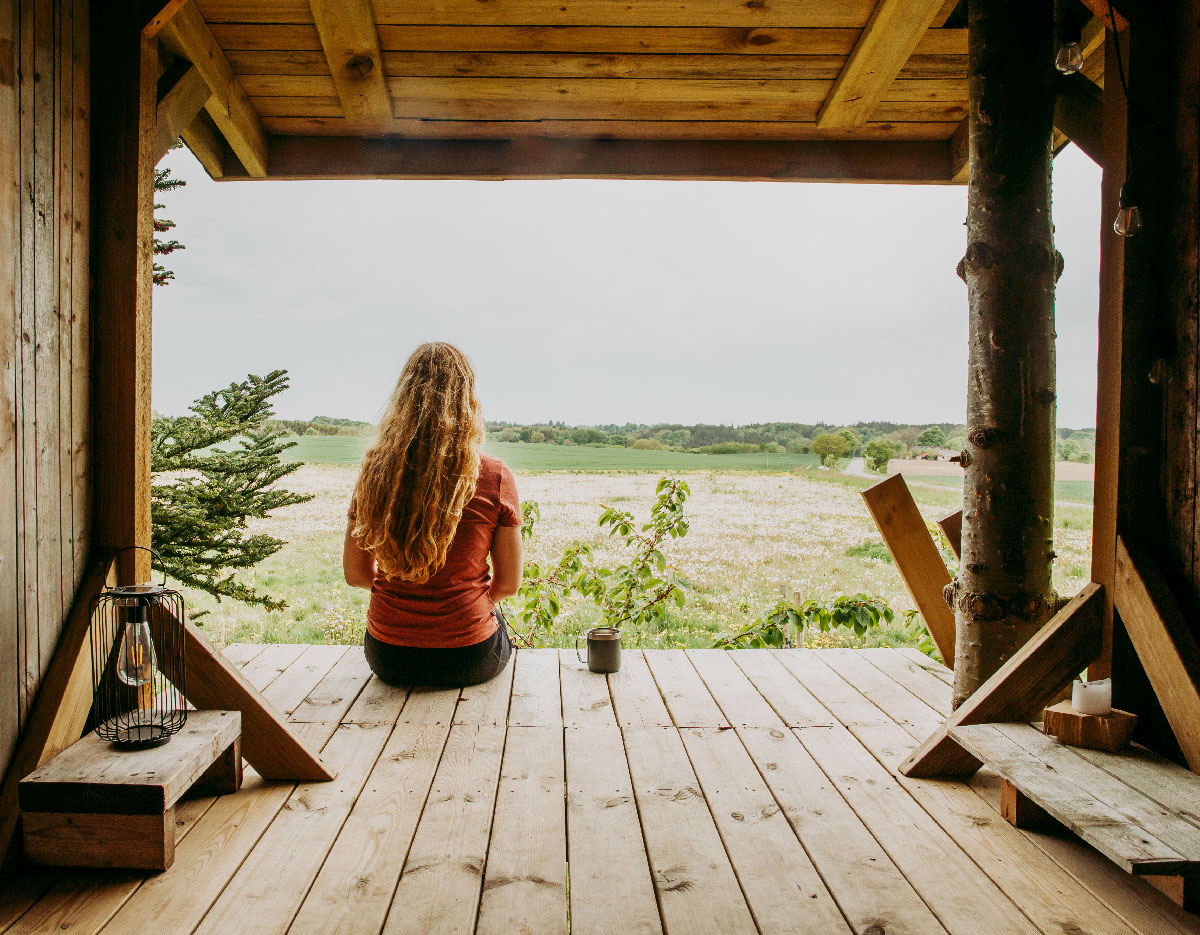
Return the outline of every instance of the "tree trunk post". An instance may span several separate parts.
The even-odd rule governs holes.
[[[1050,198],[1054,60],[1052,0],[972,0],[968,7],[969,79],[969,128],[968,247],[958,269],[969,291],[969,349],[962,555],[961,571],[945,594],[956,615],[954,706],[966,699],[1052,616],[1057,599],[1052,587],[1055,423],[1054,290],[1063,260],[1054,248]]]

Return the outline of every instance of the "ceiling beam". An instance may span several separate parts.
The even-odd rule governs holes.
[[[160,79],[160,95],[157,105],[155,163],[162,159],[180,137],[183,132],[195,119],[212,95],[209,85],[194,65],[187,65],[173,82],[169,81],[178,74],[173,70],[165,77],[170,85],[163,93],[161,89],[163,83]]]
[[[969,167],[969,117],[961,122],[951,138],[949,145],[950,154],[950,174],[953,182],[964,184],[968,181]]]
[[[817,117],[819,127],[858,126],[868,120],[945,5],[944,0],[879,0],[870,19],[864,28],[845,66],[821,107]]]
[[[1099,165],[1103,166],[1102,126],[1103,122],[1103,105],[1099,89],[1080,74],[1058,76],[1054,112],[1054,126],[1090,158]]]
[[[308,0],[312,14],[341,106],[352,132],[382,134],[389,131],[393,116],[390,96],[384,79],[382,59],[377,31],[369,0]]]
[[[508,140],[436,140],[279,136],[269,139],[269,179],[519,179],[600,178],[708,180],[842,181],[949,184],[946,141],[835,141],[591,140],[525,138]],[[225,179],[247,178],[229,166]]]
[[[227,146],[209,115],[202,110],[185,130],[180,133],[184,143],[197,159],[211,178],[220,179],[224,176]]]
[[[230,67],[193,0],[171,0],[143,31],[147,38],[158,39],[173,54],[192,63],[210,87],[212,94],[205,106],[213,121],[249,174],[255,177],[265,177],[267,169],[267,139],[257,112],[247,96],[239,80]]]

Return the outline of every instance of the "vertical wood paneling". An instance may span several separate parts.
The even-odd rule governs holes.
[[[24,692],[18,637],[22,622],[18,614],[18,565],[17,518],[16,353],[16,311],[19,300],[20,272],[20,155],[18,146],[20,110],[17,79],[20,51],[18,5],[6,2],[0,9],[0,756],[6,764],[15,744]]]
[[[4,0],[0,14],[0,691],[0,763],[7,765],[24,720],[56,648],[66,610],[71,604],[85,565],[90,526],[89,291],[88,0]]]

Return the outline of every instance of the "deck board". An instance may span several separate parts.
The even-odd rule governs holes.
[[[229,648],[227,658],[289,713],[293,726],[339,766],[339,778],[328,784],[265,782],[251,770],[237,794],[182,802],[176,863],[165,873],[42,870],[0,890],[0,933],[114,935],[147,931],[373,935],[408,932],[647,933],[903,932],[942,935],[982,931],[1042,935],[1200,935],[1200,922],[1071,836],[1020,831],[999,819],[995,776],[984,771],[968,783],[897,778],[894,767],[944,715],[951,695],[947,671],[914,652],[890,650],[686,652],[626,650],[624,671],[608,677],[588,672],[569,651],[519,651],[504,675],[487,685],[463,689],[393,688],[370,676],[361,648],[241,645]]]

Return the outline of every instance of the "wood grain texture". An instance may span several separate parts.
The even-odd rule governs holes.
[[[1158,571],[1143,554],[1132,554],[1122,538],[1117,539],[1115,578],[1115,606],[1190,768],[1200,773],[1200,647],[1183,614]]]
[[[955,617],[943,596],[943,589],[951,582],[949,574],[902,475],[896,474],[862,492],[862,496],[882,536],[939,652],[944,660],[953,660],[955,653]]]
[[[714,700],[704,681],[687,655],[667,650],[645,650],[643,654],[676,727],[714,727],[725,728],[731,725]]]
[[[155,163],[163,158],[204,107],[211,96],[212,92],[200,71],[194,66],[189,66],[160,98],[157,103],[156,122]]]
[[[985,761],[988,766],[1043,809],[1127,871],[1134,873],[1163,874],[1184,871],[1200,852],[1189,855],[1161,838],[1172,835],[1161,811],[1123,784],[1115,797],[1105,792],[1104,773],[1026,724],[978,724],[953,729],[956,740]],[[1188,825],[1187,836],[1193,840],[1197,827]]]
[[[1083,747],[1114,752],[1126,746],[1131,739],[1136,722],[1136,716],[1114,708],[1109,715],[1084,715],[1073,710],[1071,701],[1064,701],[1045,709],[1043,716],[1043,732],[1056,738],[1062,743],[1075,747]]]
[[[160,41],[174,54],[193,63],[213,92],[205,106],[207,111],[249,174],[255,177],[265,177],[267,167],[266,140],[258,115],[237,78],[232,71],[193,0],[171,0],[145,28],[147,39]]]
[[[505,742],[505,725],[454,724],[451,730],[383,930],[386,935],[402,932],[451,933],[471,931],[477,917],[492,818]]]
[[[1026,719],[1055,698],[1101,652],[1102,587],[1094,583],[1086,586],[1015,655],[1011,658],[946,720],[899,768],[903,775],[915,777],[969,775],[979,768],[979,761],[959,746],[948,733],[954,728],[965,725]]]
[[[618,722],[622,727],[669,727],[672,723],[662,697],[641,651],[634,649],[623,649],[622,662],[619,672],[609,674],[607,678]]]
[[[564,737],[561,726],[510,726],[507,735],[491,833],[476,932],[505,935],[516,931],[530,935],[557,935],[567,929],[567,841],[565,793]]]
[[[622,732],[650,864],[666,930],[713,934],[754,930],[754,922],[677,730],[670,728],[625,728]],[[704,893],[704,900],[695,898],[697,893]]]
[[[512,726],[530,726],[561,727],[563,722],[559,686],[559,666],[558,651],[553,649],[520,649],[515,651],[509,665],[513,672],[510,707],[508,713],[508,723]]]
[[[887,182],[941,183],[947,180],[945,144],[923,141],[886,143],[809,141],[805,142],[576,140],[370,140],[306,137],[273,137],[270,142],[271,178],[287,178],[623,178],[780,180],[851,180]],[[228,167],[224,179],[245,178]]]
[[[458,692],[448,689],[424,693],[414,704],[413,718],[398,724],[375,765],[360,796],[288,931],[297,935],[315,935],[329,933],[374,935],[381,930],[447,740]]]
[[[860,125],[869,118],[944,6],[944,0],[881,0],[876,5],[855,46],[845,67],[822,105],[817,121],[821,126]]]
[[[310,6],[330,74],[347,121],[355,132],[367,135],[386,131],[392,119],[392,110],[370,0],[310,0]]]
[[[25,856],[32,864],[71,867],[132,868],[162,871],[168,869],[174,861],[175,841],[175,812],[173,807],[154,814],[126,814],[31,812],[22,815]]]
[[[951,548],[956,558],[961,558],[962,509],[959,509],[941,518],[937,523]]]
[[[240,735],[241,725],[238,712],[214,711],[192,711],[184,727],[163,746],[144,750],[118,751],[93,732],[40,767],[20,782],[19,803],[23,812],[90,812],[114,814],[160,814],[174,804]]]

